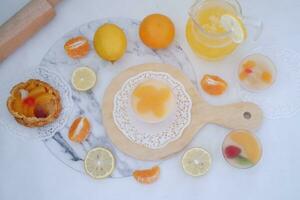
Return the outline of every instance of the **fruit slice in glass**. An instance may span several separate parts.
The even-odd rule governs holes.
[[[237,130],[230,132],[225,138],[222,147],[223,156],[228,163],[234,167],[239,168],[249,168],[254,166],[258,163],[260,159],[262,154],[262,150],[261,145],[257,138],[251,132],[244,130]]]
[[[274,82],[276,78],[276,68],[273,62],[268,57],[261,54],[253,54],[248,56],[242,60],[239,66],[238,73],[238,78],[241,85],[245,88],[251,91],[257,91],[269,88]]]

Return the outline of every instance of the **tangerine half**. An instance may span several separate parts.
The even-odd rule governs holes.
[[[81,142],[85,140],[89,134],[90,130],[90,125],[89,120],[85,117],[80,117],[75,120],[74,121],[71,126],[69,130],[69,134],[68,135],[70,140],[74,141],[75,142]]]
[[[65,43],[64,47],[66,54],[72,58],[81,58],[87,55],[89,51],[90,47],[89,44],[88,39],[83,36],[79,36],[72,38]]]

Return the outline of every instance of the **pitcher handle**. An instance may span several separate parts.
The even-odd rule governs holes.
[[[243,20],[246,26],[248,26],[248,25],[254,28],[253,42],[254,41],[256,41],[260,36],[263,30],[263,22],[260,20],[250,17],[246,16],[247,17],[243,17]]]

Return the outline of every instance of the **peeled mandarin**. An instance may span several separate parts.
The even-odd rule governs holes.
[[[90,130],[90,125],[89,120],[85,117],[79,117],[73,122],[69,130],[69,139],[75,142],[81,142],[85,140],[89,134]]]
[[[239,145],[242,146],[246,153],[247,158],[253,163],[257,163],[260,158],[261,150],[260,152],[260,147],[257,141],[252,134],[246,131],[237,131],[239,132],[234,132],[230,133],[230,139]]]
[[[155,166],[150,169],[142,170],[135,170],[133,173],[133,177],[139,182],[143,184],[148,184],[152,183],[158,179],[159,178],[160,170],[159,166]]]
[[[226,90],[227,89],[227,85],[226,81],[225,81],[221,78],[215,75],[213,75],[205,74],[200,83],[203,90],[207,93],[211,95],[219,95],[223,94]]]
[[[64,47],[66,54],[72,58],[81,58],[87,55],[89,51],[90,47],[89,44],[88,39],[83,36],[79,36],[72,38],[65,43]]]

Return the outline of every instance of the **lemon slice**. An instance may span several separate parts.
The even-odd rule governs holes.
[[[238,18],[234,16],[230,15],[222,15],[220,21],[221,25],[225,28],[224,29],[230,32],[231,32],[231,36],[232,40],[236,43],[240,43],[244,41],[246,37],[246,30],[244,25],[242,21]]]
[[[201,148],[192,148],[187,151],[184,154],[182,158],[182,166],[185,172],[190,175],[193,176],[199,176],[203,175],[207,173],[210,167],[211,163],[211,157],[209,153],[205,150]]]
[[[113,171],[115,167],[115,161],[114,157],[110,151],[104,148],[98,147],[93,149],[88,152],[84,161],[85,170],[87,174],[96,179],[102,179],[107,177],[112,174]]]
[[[91,69],[87,67],[79,67],[73,72],[72,77],[72,84],[74,88],[80,91],[86,91],[90,89],[95,85],[96,81],[96,73]]]

